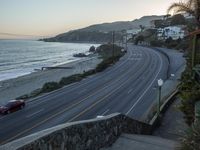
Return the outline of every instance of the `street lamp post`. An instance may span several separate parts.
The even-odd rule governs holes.
[[[163,84],[163,80],[161,79],[158,80],[159,93],[158,102],[157,113],[158,117],[160,115],[160,111],[161,97],[161,89]]]
[[[114,52],[115,48],[114,50],[115,38],[115,31],[113,31],[112,34],[112,54],[113,64],[114,62]]]

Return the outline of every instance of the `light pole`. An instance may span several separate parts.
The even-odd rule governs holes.
[[[114,62],[114,50],[115,38],[115,31],[113,31],[112,34],[112,54],[113,64]]]
[[[161,79],[158,80],[159,94],[158,102],[157,113],[158,117],[160,115],[160,111],[161,97],[161,89],[163,84],[163,80]]]

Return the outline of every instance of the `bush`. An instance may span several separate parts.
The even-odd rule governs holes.
[[[115,57],[122,54],[123,52],[121,51],[122,49],[123,48],[116,45],[110,44],[104,44],[96,48],[96,52],[105,60],[106,59],[110,59],[108,58],[113,57],[113,53],[114,54],[114,58]],[[113,45],[114,47],[114,53],[113,50]]]
[[[95,74],[96,70],[95,72],[95,69],[92,69],[92,70],[87,71],[82,74],[83,77],[85,77]]]
[[[57,89],[61,88],[61,85],[59,83],[55,82],[47,82],[49,83],[45,83],[42,88],[40,92],[43,93],[50,92]]]
[[[180,150],[200,150],[200,122],[198,121],[199,122],[195,122],[187,131],[185,136],[181,141],[181,145]]]
[[[62,78],[59,83],[60,86],[64,86],[72,83],[77,82],[81,80],[82,80],[83,76],[82,74],[77,74],[67,77]]]

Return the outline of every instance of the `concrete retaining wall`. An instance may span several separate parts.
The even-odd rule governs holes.
[[[151,126],[147,124],[134,120],[124,115],[120,114],[113,114],[102,118],[98,118],[90,120],[63,124],[28,136],[12,142],[7,144],[0,147],[1,150],[97,150],[104,147],[108,147],[112,145],[122,133],[137,134],[151,134]]]

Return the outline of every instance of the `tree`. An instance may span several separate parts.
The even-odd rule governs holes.
[[[186,24],[186,21],[184,16],[180,14],[176,14],[178,15],[174,15],[171,19],[171,23],[172,27],[174,25],[182,25]]]
[[[200,28],[200,0],[187,0],[187,2],[182,2],[182,1],[175,3],[174,3],[169,7],[167,11],[168,13],[172,11],[174,11],[176,13],[185,12],[189,14],[194,16],[195,17],[198,24],[198,28]]]
[[[139,26],[141,30],[141,32],[146,28],[142,25],[139,25]]]
[[[144,40],[144,36],[142,35],[140,35],[136,37],[135,40],[135,45],[138,45],[139,42],[143,42]]]

